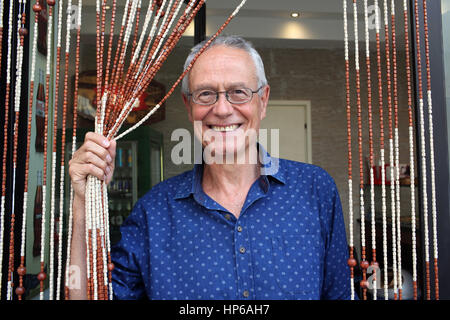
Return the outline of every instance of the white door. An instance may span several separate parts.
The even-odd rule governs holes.
[[[272,155],[277,157],[301,162],[312,163],[311,146],[310,101],[269,101],[267,108],[266,116],[261,123],[261,129],[267,129],[260,132],[260,137],[267,132],[267,138],[260,139],[260,142],[267,151]],[[278,139],[279,142],[278,147],[276,144]]]

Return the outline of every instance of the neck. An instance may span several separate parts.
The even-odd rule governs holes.
[[[225,195],[234,195],[238,193],[246,193],[255,180],[259,178],[260,174],[260,165],[258,160],[255,164],[253,160],[244,162],[245,163],[240,162],[229,164],[205,164],[203,174],[202,185],[206,193],[207,191],[211,192],[217,194],[217,193]]]

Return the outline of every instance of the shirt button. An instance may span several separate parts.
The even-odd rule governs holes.
[[[249,296],[249,292],[250,291],[246,290],[243,292],[243,296],[246,298],[250,297]]]
[[[242,232],[242,229],[244,229],[240,226],[238,226],[237,229],[238,232]]]
[[[239,251],[241,252],[239,253],[243,253],[241,254],[245,253],[246,250],[245,247],[240,247]]]

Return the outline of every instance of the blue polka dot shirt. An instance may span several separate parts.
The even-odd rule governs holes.
[[[350,299],[350,271],[347,265],[348,248],[341,204],[335,183],[327,172],[317,166],[272,157],[264,151],[263,156],[265,165],[259,179],[254,182],[250,189],[238,219],[204,192],[201,185],[203,165],[197,163],[192,170],[159,183],[138,201],[121,228],[122,239],[112,248],[113,272],[114,299],[192,299],[275,300],[290,299]]]

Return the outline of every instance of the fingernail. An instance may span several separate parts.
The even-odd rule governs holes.
[[[112,159],[110,155],[108,154],[106,157],[107,162],[110,163],[112,162]]]
[[[103,143],[103,144],[105,147],[109,147],[109,141],[108,140],[104,140]]]

